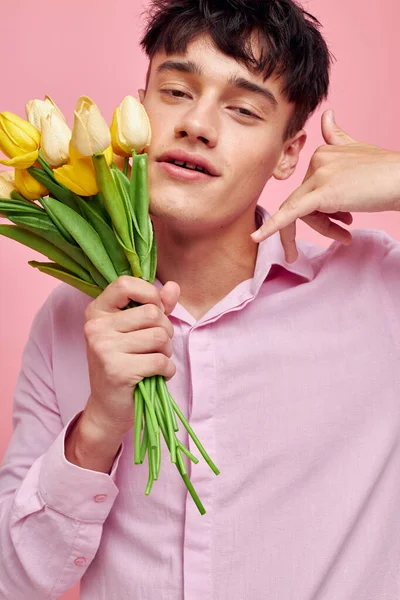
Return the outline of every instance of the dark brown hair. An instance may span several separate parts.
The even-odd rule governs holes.
[[[140,44],[150,60],[146,81],[146,90],[151,64],[151,60],[157,52],[163,51],[168,55],[185,52],[188,44],[200,35],[209,34],[218,49],[243,64],[254,74],[263,73],[264,81],[272,75],[282,77],[281,92],[288,102],[294,103],[294,111],[286,127],[284,140],[293,136],[301,129],[318,106],[328,95],[330,67],[333,56],[319,30],[321,23],[293,0],[152,0],[148,10],[145,29]],[[257,59],[252,52],[250,40],[254,31],[258,35],[261,51]]]

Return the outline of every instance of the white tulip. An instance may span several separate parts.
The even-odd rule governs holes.
[[[69,144],[71,139],[72,133],[66,122],[60,115],[58,111],[53,108],[46,117],[41,117],[41,147],[44,159],[53,167],[58,167],[68,162],[69,155]]]
[[[151,142],[151,128],[149,118],[143,105],[132,96],[126,96],[114,113],[113,123],[111,129],[113,137],[113,143],[114,151],[118,153],[119,148],[121,150],[121,154],[130,155],[134,149],[139,155]]]
[[[85,96],[81,96],[78,101],[76,109],[74,113],[74,123],[72,131],[72,144],[77,151],[82,155],[88,157],[95,155],[93,154],[104,152],[111,144],[111,134],[107,123],[102,116],[98,107],[91,99]]]
[[[56,111],[61,118],[61,119],[65,121],[64,115],[50,97],[47,94],[44,101],[37,99],[31,100],[26,104],[25,109],[27,118],[30,123],[41,133],[41,119],[46,117],[52,112]]]
[[[14,171],[0,171],[0,199],[11,199],[11,192],[16,190],[14,183]]]

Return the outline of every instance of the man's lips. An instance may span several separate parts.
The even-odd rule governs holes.
[[[205,170],[209,176],[220,176],[217,170],[214,166],[211,161],[199,154],[194,153],[190,153],[181,149],[171,149],[160,156],[157,160],[157,162],[166,162],[171,163],[176,161],[181,162],[188,163],[193,165],[198,166]]]
[[[156,161],[162,171],[172,178],[182,181],[210,181],[214,179],[214,177],[208,174],[195,170],[182,167],[166,162],[162,162]]]

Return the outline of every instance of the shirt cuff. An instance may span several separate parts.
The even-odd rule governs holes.
[[[79,411],[67,424],[44,455],[39,478],[39,493],[45,504],[61,513],[78,520],[89,522],[104,522],[108,515],[120,490],[115,485],[116,470],[124,447],[123,441],[113,463],[110,474],[100,472],[82,468],[69,462],[65,456],[65,437],[83,412]]]

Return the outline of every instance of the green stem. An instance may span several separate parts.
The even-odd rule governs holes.
[[[150,438],[148,441],[148,455],[149,471],[148,480],[145,492],[145,495],[149,495],[151,491],[154,479],[153,476],[153,459],[152,448],[150,442]]]
[[[163,406],[170,443],[171,461],[172,463],[176,464],[176,447],[174,431],[171,415],[172,410],[169,399],[169,395],[166,391],[166,386],[164,378],[161,376],[157,376],[157,389],[159,393],[159,397]]]
[[[27,201],[27,199],[20,194],[15,190],[14,189],[11,193],[11,199],[12,199],[25,202],[30,202],[32,201]]]
[[[182,444],[182,443],[178,438],[177,442],[177,446],[181,449],[181,451],[185,453],[186,456],[196,464],[200,461]]]
[[[150,443],[149,452],[149,468],[152,472],[152,479],[157,481],[158,477],[157,468],[155,457],[156,457],[157,448],[160,446],[160,434],[154,431],[151,419],[149,413],[148,405],[145,402],[144,412],[145,410],[145,421],[148,429],[149,437],[149,445]],[[151,455],[151,461],[150,458],[150,453]]]
[[[142,379],[138,384],[141,391],[147,408],[149,412],[150,420],[151,418],[152,427],[155,433],[159,433],[159,428],[157,420],[154,409],[151,403],[151,401],[144,382]]]
[[[142,424],[143,416],[143,398],[138,387],[136,385],[134,392],[134,405],[135,412],[134,435],[134,464],[142,464],[141,455],[141,449],[140,438],[143,422]]]
[[[44,158],[41,150],[39,150],[39,153],[37,161],[42,168],[52,180],[56,181],[52,170],[50,166]]]
[[[186,430],[187,430],[205,460],[215,474],[219,476],[220,472],[207,453],[193,430],[186,420],[182,412],[171,395],[170,395],[170,400],[174,409]]]
[[[178,465],[178,469],[185,484],[200,513],[202,515],[206,513],[206,511],[187,474],[186,469],[179,451],[178,449],[177,455]]]
[[[129,161],[129,157],[125,157],[124,162],[123,170],[123,174],[127,176],[128,175]]]
[[[144,460],[146,453],[148,445],[149,436],[148,435],[148,430],[146,426],[144,428],[142,441],[140,449],[140,463],[142,464]]]

